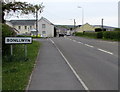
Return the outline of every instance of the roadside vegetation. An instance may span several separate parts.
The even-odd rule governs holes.
[[[84,37],[97,39],[108,40],[116,41],[120,41],[120,29],[118,28],[113,31],[108,31],[94,32],[77,32],[76,31],[75,36]]]
[[[35,41],[34,40],[32,44],[27,44],[27,48],[28,54],[27,52],[27,57],[25,57],[24,44],[18,45],[13,45],[13,56],[10,55],[10,45],[3,44],[6,42],[4,42],[4,38],[7,36],[15,36],[15,32],[12,29],[12,28],[4,24],[2,24],[2,53],[3,54],[2,59],[2,90],[4,91],[8,91],[8,90],[12,92],[16,92],[17,90],[21,90],[20,92],[25,89],[28,83],[29,79],[30,76],[32,71],[37,57],[38,51],[40,47],[41,44],[39,42]]]

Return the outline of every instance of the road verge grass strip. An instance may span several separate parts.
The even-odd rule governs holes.
[[[38,52],[41,44],[39,42],[35,41],[34,40],[32,44],[29,44],[27,45],[28,49],[28,58],[27,56],[28,60],[26,61],[25,62],[23,55],[24,57],[24,51],[21,50],[24,48],[24,45],[16,45],[14,49],[14,58],[13,56],[11,60],[9,59],[5,59],[9,57],[8,55],[8,57],[6,56],[4,57],[3,55],[3,72],[2,70],[3,75],[3,79],[2,81],[3,85],[2,89],[3,91],[12,90],[13,92],[17,90],[21,90],[21,91],[23,90],[24,91],[28,83],[30,75],[31,75],[32,70],[33,70],[37,55],[38,55]],[[18,52],[19,50],[19,54]],[[20,57],[17,57],[18,56]],[[17,59],[18,58],[20,59]]]

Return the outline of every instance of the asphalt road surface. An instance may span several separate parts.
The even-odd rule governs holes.
[[[48,39],[40,40],[43,44],[41,48],[40,55],[39,55],[35,70],[34,70],[32,78],[28,89],[31,90],[79,90],[88,90],[86,89],[93,90],[118,90],[118,43],[116,42],[105,41],[76,37],[62,37],[58,38],[52,38]]]

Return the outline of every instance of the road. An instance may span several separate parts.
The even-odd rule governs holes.
[[[38,61],[41,60],[41,62],[38,62],[34,71],[31,83],[29,87],[29,89],[42,89],[63,90],[88,90],[86,89],[93,90],[118,90],[118,43],[116,42],[104,41],[92,39],[88,39],[79,37],[62,37],[58,38],[53,38],[47,39],[43,41],[39,40],[40,41],[44,44],[43,45],[40,57],[39,57]],[[59,75],[59,76],[56,83],[53,82],[57,74]],[[50,86],[43,85],[46,83],[50,84],[48,85]],[[49,69],[51,72],[51,70],[54,72],[48,73]],[[53,81],[50,81],[48,80],[49,78]],[[53,63],[51,63],[47,61],[51,61]],[[70,84],[74,84],[76,86],[74,86]],[[37,88],[36,85],[40,85]],[[50,68],[50,66],[51,64],[52,68]],[[47,62],[42,62],[42,61],[46,61]],[[57,86],[57,87],[55,86],[56,84]],[[51,57],[46,57],[49,56]],[[63,85],[65,86],[60,86]],[[56,64],[55,62],[56,60]],[[47,68],[47,72],[46,70]],[[38,73],[39,71],[39,75]],[[46,77],[47,75],[47,79]]]

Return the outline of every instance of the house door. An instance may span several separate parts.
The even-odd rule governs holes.
[[[47,31],[42,31],[42,37],[47,37],[46,32]]]

